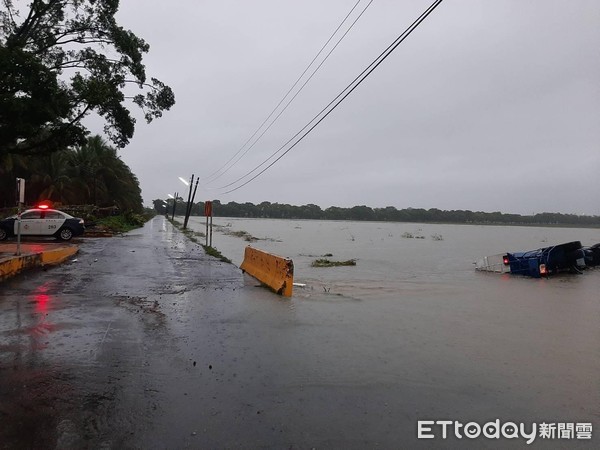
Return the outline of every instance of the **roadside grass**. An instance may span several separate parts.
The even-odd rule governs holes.
[[[219,250],[211,246],[205,245],[199,242],[199,238],[204,238],[206,237],[205,233],[200,232],[196,232],[192,230],[182,228],[182,223],[176,220],[166,219],[176,227],[189,239],[193,242],[201,245],[204,250],[208,255],[216,258],[223,262],[227,263],[232,264],[232,261],[228,258],[221,254]]]
[[[210,246],[202,245],[203,248],[207,254],[216,258],[217,258],[226,263],[232,264],[232,261],[228,258],[223,255],[215,248]]]

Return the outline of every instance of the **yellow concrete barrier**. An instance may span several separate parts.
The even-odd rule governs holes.
[[[65,260],[79,251],[77,246],[64,247],[45,251],[41,253],[41,266],[50,265],[62,263]]]
[[[249,246],[247,246],[245,250],[244,260],[240,268],[244,271],[256,278],[279,294],[288,297],[292,296],[294,267],[291,259],[277,256]]]
[[[7,259],[0,261],[0,281],[10,277],[20,272],[24,268],[29,266],[33,267],[35,265],[36,255],[25,257],[18,257]]]
[[[0,259],[0,281],[13,276],[26,269],[37,267],[42,267],[46,265],[52,265],[61,263],[78,251],[78,246],[74,245],[51,245],[45,246],[43,250],[36,249],[31,253],[32,248],[23,245],[25,253],[20,256],[11,255]]]

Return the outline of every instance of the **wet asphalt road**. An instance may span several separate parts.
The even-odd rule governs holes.
[[[248,301],[253,295],[265,295],[265,291],[252,286],[241,296],[244,278],[237,268],[206,256],[201,248],[189,241],[162,218],[157,218],[144,228],[119,238],[85,240],[76,258],[60,267],[25,273],[0,285],[0,444],[2,448],[169,448],[212,446],[228,434],[207,434],[202,419],[218,410],[222,400],[215,386],[236,375],[227,373],[223,363],[223,344],[218,323],[233,302]]]
[[[340,308],[363,308],[358,302],[343,300],[318,304],[285,300],[260,287],[235,267],[206,256],[201,248],[177,231],[160,216],[141,229],[114,239],[85,239],[76,260],[46,271],[29,272],[0,285],[0,448],[393,448],[445,446],[449,448],[471,444],[471,448],[507,446],[526,447],[522,441],[416,441],[416,419],[569,419],[598,419],[598,378],[588,379],[597,370],[597,358],[577,373],[590,384],[578,390],[539,401],[515,386],[507,394],[500,377],[480,377],[477,373],[491,373],[491,358],[482,356],[462,378],[453,375],[470,363],[454,356],[435,368],[419,353],[428,347],[406,341],[417,337],[432,346],[428,325],[403,324],[403,329],[413,330],[388,349],[369,349],[369,333],[377,333],[376,321],[367,334],[350,323]],[[530,373],[537,373],[538,366],[553,371],[552,361],[535,360]],[[592,448],[594,443],[570,441],[568,447]],[[398,362],[385,357],[396,350],[403,353]],[[553,411],[562,404],[569,415]],[[574,412],[570,402],[585,403]],[[533,447],[546,448],[538,439]],[[557,449],[566,442],[555,441]]]

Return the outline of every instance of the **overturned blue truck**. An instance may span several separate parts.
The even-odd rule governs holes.
[[[583,247],[580,241],[574,241],[529,251],[499,254],[481,258],[475,264],[477,270],[491,272],[508,273],[533,277],[537,278],[550,276],[562,272],[581,273],[583,269],[600,265],[600,243],[589,247]]]

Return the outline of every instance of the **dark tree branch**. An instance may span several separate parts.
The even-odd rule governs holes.
[[[62,0],[50,0],[48,4],[44,4],[42,0],[33,0],[31,5],[29,14],[27,18],[16,33],[17,41],[20,41],[23,35],[28,36],[31,32],[50,10],[53,6]],[[40,8],[40,11],[35,11],[37,5],[45,5],[45,8]]]
[[[45,50],[46,50],[54,46],[60,45],[64,45],[66,44],[75,42],[81,44],[90,44],[97,43],[108,44],[112,44],[113,42],[109,40],[100,39],[94,38],[74,38],[69,40],[61,41],[56,41],[53,45],[46,48]]]

